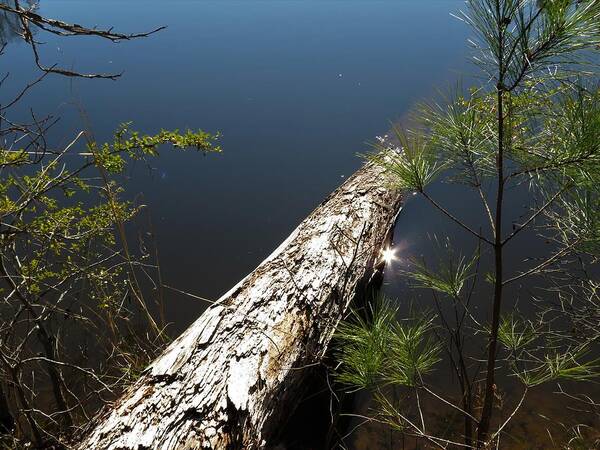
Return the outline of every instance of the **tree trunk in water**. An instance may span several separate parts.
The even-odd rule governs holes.
[[[388,187],[381,168],[368,163],[333,193],[256,269],[212,306],[158,358],[112,408],[100,415],[77,448],[83,450],[170,449],[255,449],[273,446],[278,434],[303,390],[303,380],[310,366],[320,361],[339,322],[351,301],[382,268],[381,251],[391,233],[401,202],[400,193]]]

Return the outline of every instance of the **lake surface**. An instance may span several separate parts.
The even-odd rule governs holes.
[[[164,283],[204,298],[216,299],[254,269],[324,198],[363,163],[358,153],[369,151],[368,142],[388,132],[391,122],[401,121],[417,102],[437,96],[436,89],[454,85],[462,78],[470,79],[476,68],[468,63],[467,26],[450,16],[464,4],[461,0],[357,0],[183,1],[40,0],[40,10],[44,15],[90,26],[113,27],[120,32],[144,32],[166,24],[167,29],[145,39],[114,44],[92,39],[60,39],[44,36],[42,59],[46,65],[57,63],[74,70],[96,72],[125,72],[118,81],[69,79],[51,75],[21,103],[41,115],[49,113],[63,117],[50,135],[55,145],[68,143],[80,129],[90,128],[98,141],[108,140],[120,123],[133,121],[132,128],[149,134],[164,128],[190,128],[222,133],[222,155],[164,152],[151,169],[139,164],[131,169],[125,182],[129,197],[148,205],[157,241]],[[411,257],[432,257],[436,252],[431,236],[451,234],[456,248],[473,249],[472,240],[418,197],[408,197],[395,231],[396,259],[387,271],[385,293],[398,299],[403,308],[420,299],[430,308],[431,300],[409,291],[402,273]],[[0,101],[37,75],[29,48],[15,41],[8,46],[0,71],[12,73],[0,92]],[[171,335],[177,335],[202,313],[207,303],[170,291],[166,306],[167,320],[172,322]],[[482,213],[472,206],[477,202],[460,188],[437,184],[432,189],[433,195],[477,228]],[[508,253],[510,270],[524,268],[523,255],[535,256],[547,249],[543,241],[536,243],[526,231],[516,239],[515,250]],[[508,202],[507,227],[525,211],[525,192],[513,192]],[[507,293],[507,307],[527,310],[528,291],[520,284]],[[353,448],[369,448],[378,429],[358,433]],[[547,397],[542,394],[525,406],[529,418]],[[480,314],[484,314],[490,302],[482,297]]]
[[[150,133],[162,128],[199,129],[222,132],[223,155],[210,155],[163,153],[151,172],[140,165],[131,172],[127,192],[150,206],[165,284],[215,300],[266,257],[324,197],[362,164],[356,153],[370,150],[366,142],[389,129],[389,123],[403,117],[415,102],[434,95],[438,87],[445,88],[473,69],[467,62],[466,26],[449,15],[461,8],[461,0],[389,0],[155,1],[41,0],[40,11],[47,16],[98,27],[114,26],[120,32],[139,32],[165,25],[169,28],[146,39],[114,44],[93,39],[57,39],[43,35],[42,60],[47,66],[55,62],[80,71],[125,72],[119,81],[68,79],[52,75],[22,103],[39,114],[50,113],[63,117],[52,133],[56,144],[69,142],[81,127],[90,127],[98,141],[109,139],[119,123],[132,121],[135,129]],[[5,89],[16,88],[35,75],[30,49],[19,42],[8,46],[3,62],[9,61],[11,74]],[[174,335],[191,323],[206,306],[200,301],[173,292],[167,303],[167,318],[174,323]],[[83,109],[87,118],[83,121],[78,110]]]

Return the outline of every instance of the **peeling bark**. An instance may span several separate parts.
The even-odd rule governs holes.
[[[340,320],[352,299],[382,267],[380,252],[391,231],[401,204],[400,194],[387,186],[381,168],[367,164],[335,191],[264,261],[251,273],[213,305],[157,358],[134,385],[111,408],[97,419],[77,449],[127,450],[158,449],[164,450],[258,448],[271,447],[286,418],[290,416],[300,393],[307,368],[320,361]]]

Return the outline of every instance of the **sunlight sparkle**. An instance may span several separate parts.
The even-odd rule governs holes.
[[[395,250],[389,247],[383,250],[382,251],[382,258],[385,262],[386,264],[390,264],[392,261],[396,259],[395,254]]]

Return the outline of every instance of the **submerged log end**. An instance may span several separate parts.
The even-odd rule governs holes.
[[[400,193],[388,187],[381,168],[368,163],[328,197],[267,259],[208,310],[162,354],[111,408],[98,417],[83,440],[75,447],[80,450],[204,449],[259,448],[272,447],[274,440],[293,410],[302,390],[302,382],[309,368],[319,363],[348,305],[381,267],[381,249],[390,236],[401,202]]]

